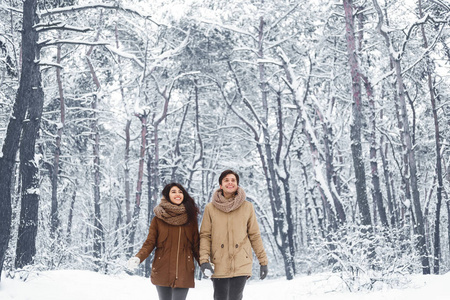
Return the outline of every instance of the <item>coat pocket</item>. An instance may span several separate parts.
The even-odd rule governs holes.
[[[240,268],[250,266],[251,269],[251,267],[253,259],[252,254],[251,246],[247,239],[247,242],[241,244],[240,250],[238,252],[236,256],[236,268]]]
[[[168,262],[168,258],[166,257],[164,257],[166,253],[163,248],[158,248],[155,250],[155,254],[152,265],[152,274],[154,273],[155,275],[161,270],[166,268],[166,266],[165,266]]]
[[[210,258],[212,262],[216,264],[217,263],[222,260],[223,253],[226,251],[225,248],[226,247],[225,243],[221,242],[222,243],[213,244],[211,248],[211,254]]]
[[[191,273],[193,274],[195,269],[193,252],[188,249],[186,249],[185,253],[184,251],[185,256],[186,266],[187,273]]]

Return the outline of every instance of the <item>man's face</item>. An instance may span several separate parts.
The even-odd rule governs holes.
[[[233,194],[237,191],[238,187],[236,176],[233,174],[229,174],[222,179],[222,183],[220,184],[220,188],[223,190],[224,194]]]

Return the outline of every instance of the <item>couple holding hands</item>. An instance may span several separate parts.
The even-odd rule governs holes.
[[[139,252],[127,262],[127,268],[133,270],[150,255],[156,247],[151,274],[151,281],[156,287],[160,300],[185,300],[189,289],[194,287],[194,258],[198,263],[204,275],[212,279],[214,290],[214,300],[241,300],[246,281],[252,274],[252,247],[260,263],[260,279],[264,279],[268,272],[268,261],[262,241],[253,205],[246,200],[245,192],[239,185],[239,175],[231,170],[225,170],[219,177],[219,188],[214,192],[211,202],[206,205],[199,234],[197,218],[199,210],[193,199],[179,183],[170,183],[164,187],[160,204],[154,208],[155,217],[152,219],[147,238]]]

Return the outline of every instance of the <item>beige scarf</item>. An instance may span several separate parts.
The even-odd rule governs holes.
[[[176,205],[167,200],[163,197],[159,205],[154,208],[155,216],[167,223],[171,225],[183,225],[187,223],[188,217],[184,204]]]
[[[233,197],[229,199],[225,198],[221,189],[217,189],[214,193],[212,198],[212,202],[215,207],[220,210],[226,213],[233,211],[239,208],[244,202],[246,198],[246,195],[244,191],[241,187],[238,187],[237,194]]]

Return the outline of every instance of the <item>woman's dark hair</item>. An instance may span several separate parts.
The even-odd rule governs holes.
[[[194,200],[185,189],[182,185],[178,183],[173,182],[168,184],[163,188],[162,195],[166,200],[172,203],[170,199],[170,195],[169,194],[171,189],[176,186],[177,187],[182,191],[183,195],[183,200],[182,204],[184,204],[186,211],[188,215],[188,221],[191,222],[195,222],[197,225],[198,221],[197,219],[199,212],[199,210]]]
[[[219,184],[222,185],[222,182],[225,177],[230,174],[233,174],[236,178],[237,184],[239,187],[239,175],[235,172],[232,170],[228,169],[228,170],[223,171],[220,176],[219,179]]]

